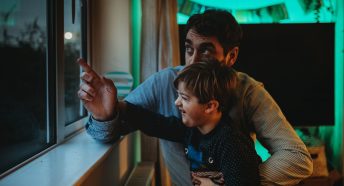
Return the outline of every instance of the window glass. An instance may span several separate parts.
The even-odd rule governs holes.
[[[0,174],[1,174],[43,150],[54,143],[52,132],[53,130],[52,123],[48,124],[49,115],[47,107],[47,82],[47,42],[47,23],[46,0],[0,0],[0,55],[1,59],[0,78],[1,91],[0,92],[1,101],[0,108]]]
[[[80,101],[77,96],[77,92],[79,88],[80,80],[80,68],[76,61],[81,55],[82,47],[82,34],[81,30],[82,26],[81,21],[81,4],[79,0],[75,0],[75,2],[71,0],[64,0],[64,70],[65,100],[65,125],[68,125],[78,120],[82,117],[85,116],[85,112],[82,106]]]

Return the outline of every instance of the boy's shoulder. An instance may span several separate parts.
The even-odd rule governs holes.
[[[234,121],[229,118],[224,118],[219,122],[221,122],[220,127],[221,125],[221,128],[217,134],[221,140],[232,143],[236,141],[241,141],[244,137],[246,141],[248,136],[247,136],[241,131],[236,123],[234,123]]]

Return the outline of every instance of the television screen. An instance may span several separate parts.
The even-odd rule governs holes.
[[[294,126],[307,126],[334,125],[334,23],[318,23],[316,24],[242,24],[243,34],[243,39],[240,46],[239,55],[236,64],[233,66],[236,70],[244,72],[262,83],[278,104],[290,123]],[[184,43],[185,33],[181,29],[181,50],[182,54],[181,60],[184,61]],[[184,25],[179,27],[184,30]]]

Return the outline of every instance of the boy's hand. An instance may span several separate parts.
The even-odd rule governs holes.
[[[191,173],[192,181],[193,185],[198,186],[219,186],[213,182],[210,178],[206,177],[202,177],[193,172]]]

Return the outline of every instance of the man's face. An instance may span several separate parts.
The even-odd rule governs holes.
[[[185,59],[186,65],[189,65],[194,63],[195,62],[205,58],[214,58],[221,62],[225,61],[225,57],[223,49],[217,38],[213,36],[212,37],[208,37],[200,35],[195,31],[192,29],[190,29],[187,34],[185,44]]]

